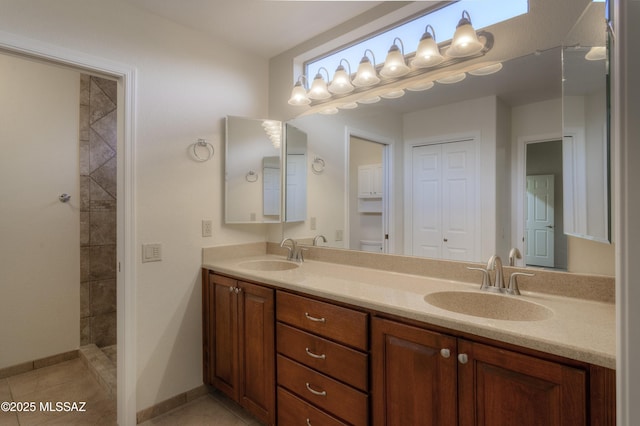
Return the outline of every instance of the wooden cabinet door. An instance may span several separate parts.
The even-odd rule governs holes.
[[[276,389],[275,378],[275,313],[274,290],[244,282],[238,282],[237,300],[238,304],[238,323],[239,341],[240,397],[239,402],[266,424],[275,424],[275,409],[276,405],[275,396]]]
[[[586,385],[586,375],[585,371],[560,364],[513,352],[459,339],[458,350],[461,355],[466,355],[467,363],[459,363],[458,372],[459,413],[461,426],[576,426],[585,425],[587,420]]]
[[[236,281],[229,278],[217,275],[212,275],[210,281],[209,302],[211,322],[209,326],[211,334],[211,342],[210,367],[211,383],[218,389],[225,393],[231,398],[237,400],[239,393],[238,383],[239,379],[239,372],[237,363],[238,355],[238,337],[237,304],[235,292]]]
[[[457,426],[456,361],[456,338],[384,319],[374,318],[372,322],[372,381],[373,425],[401,426],[412,425]]]

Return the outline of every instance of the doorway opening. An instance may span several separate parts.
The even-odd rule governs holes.
[[[390,185],[389,180],[389,144],[382,142],[375,141],[373,137],[361,137],[353,133],[348,136],[348,169],[347,210],[348,248],[369,252],[384,253],[390,253],[389,214]]]
[[[534,266],[567,270],[567,238],[564,233],[563,222],[563,183],[562,140],[551,141],[533,141],[526,144],[525,157],[525,182],[526,187],[524,237],[524,261],[526,266]]]

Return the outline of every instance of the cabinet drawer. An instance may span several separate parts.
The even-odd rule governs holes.
[[[299,296],[278,291],[276,306],[277,320],[362,350],[367,351],[368,345],[367,314],[362,312]]]
[[[368,388],[368,355],[355,350],[281,323],[277,323],[277,351],[296,361],[330,376],[366,392]]]
[[[317,426],[343,426],[347,424],[336,419],[316,408],[282,388],[278,387],[277,397],[278,401],[278,419],[277,424],[280,426],[302,426],[306,425]]]
[[[354,425],[368,425],[368,396],[361,392],[349,386],[332,379],[281,355],[277,355],[278,384],[321,409]]]

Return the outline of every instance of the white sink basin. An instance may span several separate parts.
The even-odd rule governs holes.
[[[436,307],[450,311],[467,315],[491,319],[518,321],[537,321],[547,319],[553,316],[553,311],[547,307],[522,299],[517,296],[507,296],[498,294],[460,291],[443,291],[429,294],[423,298],[426,302]]]
[[[254,260],[240,263],[238,266],[246,269],[260,271],[281,271],[293,269],[298,268],[299,264],[292,262],[281,260]]]

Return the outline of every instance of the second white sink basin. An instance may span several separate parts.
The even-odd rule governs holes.
[[[300,267],[296,263],[283,260],[254,260],[240,263],[238,266],[246,269],[260,271],[281,271],[293,269]]]
[[[547,319],[553,316],[553,311],[546,307],[517,297],[507,296],[498,294],[460,291],[443,291],[429,294],[423,298],[426,302],[436,307],[450,311],[467,315],[491,319],[518,321],[537,321]]]

